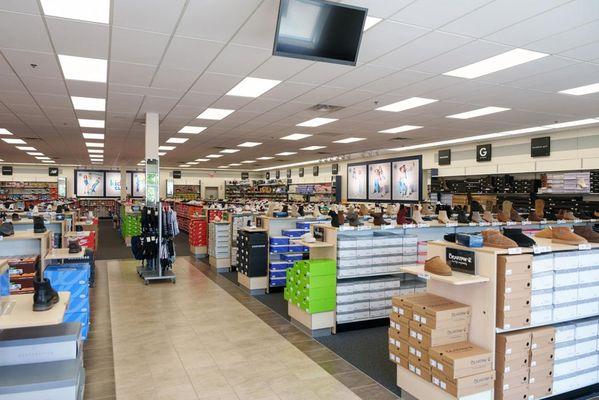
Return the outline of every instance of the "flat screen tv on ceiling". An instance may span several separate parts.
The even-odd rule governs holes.
[[[319,0],[280,0],[280,5],[273,51],[274,55],[351,65],[356,65],[364,25],[368,10],[364,8],[351,6]]]

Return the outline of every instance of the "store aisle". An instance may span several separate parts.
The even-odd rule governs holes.
[[[339,366],[333,363],[327,371],[302,352],[308,347],[320,349],[320,345],[307,337],[301,346],[295,345],[272,328],[251,310],[193,266],[190,258],[180,257],[176,263],[177,284],[157,283],[145,286],[135,272],[136,261],[107,261],[110,301],[116,394],[119,400],[136,399],[199,399],[203,398],[226,399],[341,399],[348,400],[360,398],[332,375]],[[386,397],[368,395],[361,398],[377,399]]]

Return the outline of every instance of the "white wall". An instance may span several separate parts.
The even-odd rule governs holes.
[[[49,176],[48,170],[49,172],[48,166],[15,165],[13,165],[13,175],[9,176],[4,176],[0,175],[0,181],[23,181],[46,182],[57,182],[58,178]],[[67,196],[73,196],[74,190],[73,183],[74,167],[59,167],[59,177],[67,177]],[[5,166],[10,164],[4,163]]]

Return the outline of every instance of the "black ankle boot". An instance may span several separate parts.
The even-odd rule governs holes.
[[[43,217],[39,216],[35,216],[34,215],[33,220],[34,233],[42,233],[46,232],[46,228],[45,226]]]
[[[335,212],[331,210],[328,214],[331,218],[331,226],[335,227],[339,227],[340,225],[338,213]]]
[[[304,207],[303,205],[299,205],[298,208],[298,214],[303,217],[304,215],[305,217]]]
[[[42,281],[34,280],[33,284],[34,286],[33,307],[33,311],[45,311],[51,309],[59,300],[58,294],[52,287],[49,280],[44,278]]]
[[[459,209],[457,213],[457,219],[459,223],[468,223],[470,222],[463,209]]]
[[[75,254],[81,252],[82,249],[77,239],[73,240],[69,240],[68,247],[69,251],[69,254]]]

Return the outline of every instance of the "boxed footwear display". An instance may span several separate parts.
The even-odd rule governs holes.
[[[461,342],[447,345],[432,347],[429,349],[431,368],[438,371],[450,379],[454,379],[489,371],[492,371],[493,358],[492,353],[480,347],[468,342]]]
[[[489,371],[455,379],[451,379],[433,369],[432,376],[432,383],[453,396],[460,397],[467,396],[493,389],[493,386],[495,378],[495,371]]]
[[[287,270],[288,277],[287,284],[284,294],[285,300],[289,301],[308,313],[311,314],[335,310],[336,304],[336,266],[334,260],[324,259],[311,259],[313,260],[297,261],[292,268]]]
[[[423,348],[427,348],[465,341],[467,340],[469,328],[468,325],[455,327],[432,329],[427,326],[415,321],[410,321],[410,334],[409,343],[422,346]]]
[[[468,325],[470,321],[470,306],[445,299],[435,302],[426,302],[422,304],[417,303],[413,305],[412,310],[413,315],[412,319],[432,329],[435,329]]]

